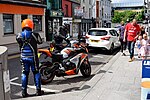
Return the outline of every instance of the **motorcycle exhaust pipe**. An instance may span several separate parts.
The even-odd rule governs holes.
[[[57,64],[55,65],[53,65],[52,68],[51,68],[46,72],[51,73],[55,71],[55,70],[59,69],[59,65]]]

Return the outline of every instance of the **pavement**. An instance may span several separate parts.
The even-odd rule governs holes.
[[[53,93],[49,92],[50,93],[45,93],[45,95],[39,96],[33,96],[25,98],[19,99],[20,100],[140,100],[141,96],[141,74],[142,64],[142,60],[137,57],[137,53],[135,48],[135,60],[132,62],[128,62],[129,58],[129,53],[126,51],[127,56],[122,56],[120,52],[117,53],[111,60],[95,73],[95,76],[90,80],[84,83],[80,88],[80,89],[63,93],[61,92],[57,92]],[[8,55],[9,55],[18,54],[16,53],[20,50],[19,49],[17,44],[12,44],[10,45],[6,45],[7,48],[8,46]],[[48,47],[49,43],[44,43],[44,44],[39,47],[40,48]]]

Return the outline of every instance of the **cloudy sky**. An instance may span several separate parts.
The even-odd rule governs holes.
[[[112,0],[112,3],[120,3],[125,2],[123,3],[128,2],[136,2],[143,3],[144,0]]]

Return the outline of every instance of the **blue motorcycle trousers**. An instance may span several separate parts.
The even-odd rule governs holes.
[[[39,72],[37,67],[38,67],[35,62],[35,61],[34,57],[22,57],[21,59],[22,69],[23,67],[22,76],[22,89],[25,90],[27,89],[28,81],[28,77],[30,72],[30,68],[32,71],[34,76],[34,80],[36,88],[37,89],[41,89],[41,76]]]

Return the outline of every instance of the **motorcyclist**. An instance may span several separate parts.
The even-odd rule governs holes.
[[[20,47],[21,53],[21,64],[23,68],[22,73],[22,95],[23,97],[27,97],[28,95],[27,91],[28,77],[29,76],[30,68],[31,66],[32,73],[33,71],[35,85],[36,87],[36,95],[38,96],[43,94],[45,92],[41,90],[41,76],[38,69],[39,65],[39,62],[37,54],[37,44],[41,44],[42,42],[42,40],[39,34],[38,33],[34,33],[33,30],[34,25],[33,21],[29,19],[25,19],[24,21],[23,19],[22,26],[22,32],[17,35],[16,39]]]
[[[69,47],[70,45],[70,43],[69,38],[64,36],[60,34],[54,34],[54,41],[56,50],[60,51],[65,47]],[[63,40],[68,44],[65,46],[63,46]]]

